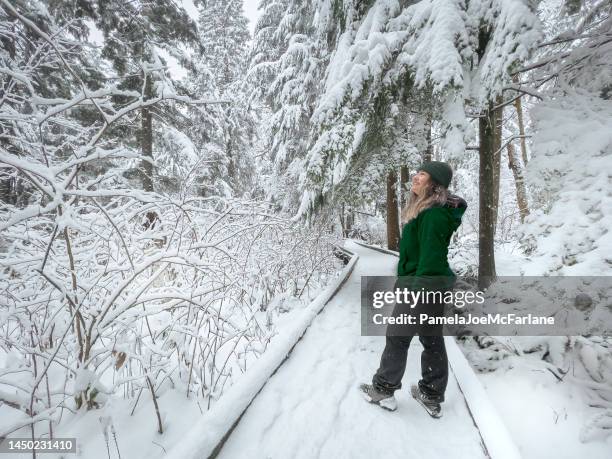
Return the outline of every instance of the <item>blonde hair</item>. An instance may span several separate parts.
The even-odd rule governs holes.
[[[415,192],[410,192],[410,196],[407,203],[401,213],[401,221],[402,225],[417,217],[420,212],[434,206],[441,206],[445,204],[448,198],[448,190],[443,186],[431,181],[424,189],[422,194],[418,196]]]

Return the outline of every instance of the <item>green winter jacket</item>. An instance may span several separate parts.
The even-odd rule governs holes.
[[[463,215],[467,207],[466,201],[456,195],[450,195],[445,205],[429,208],[420,212],[418,216],[403,226],[400,242],[399,259],[397,270],[397,275],[401,277],[406,276],[425,278],[432,276],[445,276],[454,280],[455,276],[448,263],[448,248],[452,234],[459,227]],[[417,284],[412,286],[417,289]]]

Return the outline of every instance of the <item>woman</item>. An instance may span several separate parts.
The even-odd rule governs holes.
[[[402,212],[403,229],[400,243],[399,260],[397,271],[399,285],[408,283],[421,286],[424,279],[454,279],[454,274],[448,264],[447,256],[449,243],[453,233],[459,226],[467,205],[462,198],[449,194],[447,189],[452,179],[452,170],[447,163],[432,161],[423,164],[413,178],[410,197],[407,205]],[[422,379],[411,387],[411,395],[434,417],[441,417],[441,409],[448,378],[448,363],[443,337],[439,329],[435,333],[419,332],[419,339],[424,348],[421,359]],[[359,387],[367,400],[393,412],[398,406],[393,392],[401,388],[401,381],[406,368],[408,348],[413,336],[403,336],[395,330],[391,332],[388,326],[386,334],[386,345],[381,358],[380,365],[370,384],[363,384]],[[443,309],[443,304],[428,304],[416,306],[437,311]],[[399,303],[394,309],[395,316],[403,306]],[[448,284],[438,289],[443,290],[450,288]]]

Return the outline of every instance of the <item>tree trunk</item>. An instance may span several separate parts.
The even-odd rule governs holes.
[[[230,126],[227,133],[226,151],[227,165],[227,173],[229,178],[229,182],[232,184],[232,188],[237,184],[236,164],[236,160],[234,157],[234,133],[230,122],[226,123]],[[225,114],[226,118],[226,122],[229,121],[231,113],[230,114],[231,108],[228,108]],[[232,189],[232,191],[237,191],[233,189]]]
[[[494,233],[495,235],[498,218],[500,182],[501,160],[502,130],[503,112],[503,108],[499,108],[492,113],[494,125],[494,130],[493,134],[494,138],[493,165],[493,184],[494,184],[492,200],[494,204],[492,211],[493,211]],[[502,104],[503,100],[501,96],[496,98],[495,105],[498,106]]]
[[[153,140],[152,117],[151,109],[144,106],[141,110],[142,125],[141,126],[141,147],[143,156],[151,161],[142,160],[141,167],[142,187],[144,191],[153,192],[154,188],[153,176],[154,172],[153,159]],[[149,211],[146,215],[146,219],[143,225],[144,229],[154,228],[159,217],[155,211]],[[151,75],[144,75],[145,81],[144,98],[145,102],[153,97],[152,80]]]
[[[350,237],[353,229],[355,217],[355,215],[351,207],[350,206],[347,210],[345,218],[345,225],[346,237]]]
[[[397,179],[395,171],[390,171],[387,176],[387,198],[386,202],[387,206],[387,242],[389,250],[398,250],[399,246],[399,228],[398,207],[398,203],[396,191]]]
[[[489,286],[494,280],[496,276],[494,246],[496,208],[497,204],[495,200],[495,160],[494,155],[497,143],[495,138],[496,120],[493,101],[489,101],[487,109],[478,119],[479,127],[479,256],[478,279],[479,288],[483,289]],[[489,28],[481,27],[479,31],[477,53],[481,61],[491,38],[491,32]]]
[[[142,159],[141,167],[142,169],[142,186],[144,191],[150,192],[154,192],[153,179],[153,143],[152,120],[152,116],[150,108],[144,107],[141,110],[141,148],[143,156],[150,159],[151,162]],[[145,101],[152,97],[152,85],[151,76],[145,74]]]
[[[524,181],[522,168],[515,154],[514,146],[510,142],[507,147],[508,159],[509,167],[513,174],[516,187],[516,194],[521,223],[524,223],[524,221],[529,212],[527,196]]]
[[[479,168],[479,280],[479,288],[486,288],[494,279],[496,275],[495,267],[494,246],[496,206],[495,195],[495,160],[494,156],[496,143],[495,136],[495,117],[493,109],[493,103],[489,103],[489,110],[479,120],[479,139],[480,143],[479,154],[480,163]]]
[[[400,209],[403,209],[407,203],[408,199],[408,195],[409,171],[408,167],[404,165],[405,166],[401,166],[400,171]]]
[[[433,156],[432,133],[432,114],[427,114],[425,120],[425,131],[426,145],[426,149],[423,155],[423,161],[428,162],[433,160]]]
[[[343,202],[340,208],[340,221],[342,230],[342,234],[344,238],[350,237],[351,230],[354,225],[354,213],[351,207],[345,205]]]
[[[14,204],[13,193],[13,187],[12,185],[13,181],[10,176],[11,172],[11,168],[0,168],[0,201],[9,204]]]
[[[15,184],[17,179],[12,176],[13,169],[8,167],[2,167],[0,170],[0,201],[9,204],[15,204],[16,199]],[[0,37],[0,43],[11,59],[14,62],[16,55],[15,34],[13,33],[8,36],[4,36]],[[9,141],[5,140],[0,140],[0,143],[7,152],[12,153],[13,148]],[[4,85],[5,90],[11,87],[13,81],[13,77],[9,77]],[[5,25],[10,28],[12,33],[15,31],[15,25],[10,25]]]
[[[528,164],[527,151],[526,144],[525,131],[523,115],[521,98],[520,97],[515,100],[514,104],[517,114],[519,133],[521,137],[520,140],[520,144],[522,159],[525,166]],[[519,82],[516,74],[513,78],[513,82]]]

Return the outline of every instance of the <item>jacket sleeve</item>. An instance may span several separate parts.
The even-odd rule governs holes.
[[[435,208],[426,211],[423,215],[418,229],[419,247],[419,258],[416,272],[416,276],[448,276],[448,265],[447,256],[448,252],[449,230],[448,218],[444,212]]]

